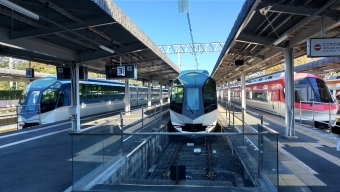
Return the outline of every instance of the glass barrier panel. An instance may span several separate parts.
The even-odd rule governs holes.
[[[256,190],[259,171],[261,171],[266,178],[277,174],[277,147],[277,138],[263,137],[263,147],[265,152],[261,155],[263,168],[259,170],[259,146],[260,136],[256,134],[217,133],[211,134],[184,134],[176,132],[161,132],[127,133],[121,134],[118,126],[110,125],[89,133],[72,133],[73,147],[73,190],[81,191],[104,190],[124,191],[128,190],[132,191],[150,190],[155,191],[173,189],[178,191],[189,190],[195,190],[199,186],[207,190],[215,188],[229,190],[230,188]],[[276,187],[278,183],[273,182]]]
[[[261,153],[261,171],[262,175],[266,180],[270,182],[273,187],[275,191],[278,191],[279,184],[278,179],[278,173],[279,175],[278,168],[278,135],[263,135],[262,138],[263,147],[262,149],[263,153]]]
[[[103,168],[103,141],[106,137],[103,135],[89,135],[91,134],[85,135],[80,134],[78,135],[72,135],[72,158],[73,180],[73,188],[80,186],[94,174]]]

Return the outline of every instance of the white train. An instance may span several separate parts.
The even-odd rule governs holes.
[[[50,123],[68,119],[70,116],[69,110],[71,85],[70,81],[59,81],[53,76],[50,77],[40,78],[28,84],[21,96],[19,100],[19,104],[20,108],[18,121],[20,127],[25,127],[33,125]],[[117,110],[125,108],[125,103],[124,99],[125,95],[125,83],[107,80],[89,78],[88,81],[79,81],[80,113],[81,117]],[[131,106],[134,106],[147,104],[147,96],[148,88],[130,85],[130,98]],[[152,102],[159,101],[160,99],[160,89],[152,88]],[[168,97],[168,90],[163,88],[163,94],[162,96],[164,99]]]
[[[210,77],[208,72],[205,70],[189,70],[185,71],[182,71],[177,78],[173,80],[172,85],[172,89],[170,99],[170,116],[173,127],[176,131],[183,132],[210,132],[214,130],[216,126],[217,120],[217,106],[216,87],[216,83],[214,79]]]

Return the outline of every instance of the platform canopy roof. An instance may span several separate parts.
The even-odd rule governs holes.
[[[13,3],[21,7],[12,9],[7,5],[0,3],[0,55],[40,62],[53,65],[67,65],[71,63],[77,63],[88,67],[90,71],[105,74],[105,64],[120,64],[120,57],[123,63],[136,63],[138,70],[138,79],[143,80],[155,80],[161,83],[167,83],[178,75],[181,70],[166,57],[156,45],[110,0],[27,0],[23,1],[15,0],[3,0],[2,2],[8,2]],[[32,13],[24,13],[21,8],[29,11]],[[155,31],[157,29],[157,23],[153,23]]]
[[[306,40],[309,38],[317,38],[321,37],[322,22],[324,27],[325,37],[336,37],[340,35],[340,24],[339,20],[340,16],[340,4],[338,0],[246,0],[241,10],[227,39],[224,47],[213,70],[212,75],[218,83],[239,78],[242,70],[248,75],[277,65],[283,63],[284,59],[284,52],[285,48],[294,48],[294,58],[300,57],[306,55]],[[241,67],[235,67],[234,60],[244,60],[244,65]],[[330,63],[334,68],[334,62]]]

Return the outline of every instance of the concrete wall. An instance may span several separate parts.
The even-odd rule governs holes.
[[[163,150],[160,150],[160,148],[164,149],[164,148],[168,143],[168,136],[164,135],[165,136],[158,135],[156,136],[151,136],[144,142],[133,152],[131,154],[127,155],[124,161],[120,161],[115,167],[112,171],[112,175],[103,183],[110,184],[119,184],[127,180],[137,179],[138,180],[144,178],[148,170],[163,154]]]
[[[98,184],[120,184],[126,181],[131,180],[139,180],[144,179],[148,171],[153,164],[158,162],[159,158],[163,157],[164,149],[169,143],[169,136],[165,135],[151,135],[149,136],[145,135],[145,140],[129,154],[125,156],[114,162],[95,176],[85,182],[81,181],[76,185],[78,186],[73,185],[74,189],[89,190],[94,186]],[[159,132],[167,132],[167,123],[164,123],[169,121],[169,117],[161,123],[166,126],[159,128]]]

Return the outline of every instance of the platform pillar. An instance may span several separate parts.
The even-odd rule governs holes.
[[[169,85],[168,90],[168,97],[167,102],[170,103],[170,99],[171,91],[171,87]]]
[[[223,86],[224,82],[222,82],[220,88],[221,101],[223,102]]]
[[[151,107],[151,81],[148,81],[148,88],[147,99],[148,99],[147,102],[148,100],[147,106],[150,107]]]
[[[162,106],[163,102],[163,89],[161,84],[160,86],[160,103]]]
[[[293,48],[286,48],[285,51],[284,55],[285,79],[285,101],[286,99],[285,108],[285,128],[286,126],[285,133],[285,137],[288,138],[296,139],[295,132],[295,128],[294,130],[295,125],[294,102],[295,97],[294,86],[294,73]]]
[[[228,103],[232,102],[231,101],[231,87],[230,80],[228,80]]]
[[[130,100],[130,94],[129,83],[129,79],[126,79],[125,82],[125,112],[129,112],[130,110],[131,101]]]
[[[241,91],[241,107],[246,110],[246,93],[245,78],[245,73],[242,68],[241,77],[241,86],[242,84],[241,88],[242,86]]]
[[[71,74],[72,72],[71,79],[71,103],[70,112],[72,123],[72,131],[76,131],[74,132],[80,131],[80,112],[79,89],[79,67],[76,63],[72,63],[70,67],[71,67]]]

